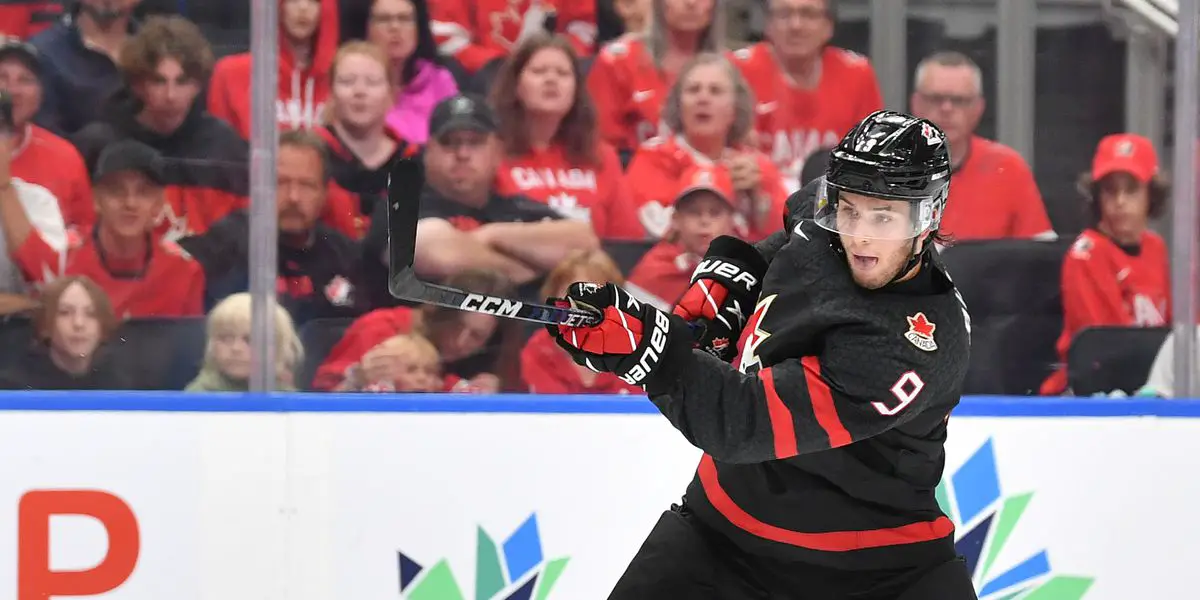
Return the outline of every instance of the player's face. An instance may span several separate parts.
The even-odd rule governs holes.
[[[444,362],[451,363],[471,356],[481,351],[491,337],[497,326],[496,317],[479,313],[464,312],[459,315],[457,320],[442,328],[431,332],[431,339],[438,350]]]
[[[17,58],[8,58],[0,62],[0,90],[7,91],[12,100],[13,112],[12,116],[15,127],[20,130],[30,121],[39,108],[42,98],[42,88],[37,74],[30,70],[27,65]]]
[[[663,12],[666,28],[676,32],[699,34],[712,23],[715,0],[655,0],[663,3]]]
[[[1099,229],[1121,243],[1136,243],[1146,229],[1149,217],[1150,197],[1149,185],[1137,179],[1128,173],[1120,172],[1107,175],[1097,183],[1100,218]]]
[[[464,199],[478,197],[486,192],[499,165],[499,148],[495,135],[466,129],[448,132],[430,140],[424,152],[426,175],[431,185],[440,192],[455,199]]]
[[[833,23],[828,11],[827,0],[770,0],[768,7],[768,15],[765,33],[778,55],[785,60],[816,57],[833,36]]]
[[[698,255],[704,255],[710,243],[718,236],[732,234],[734,229],[734,212],[729,204],[714,193],[707,191],[700,191],[692,194],[676,203],[672,216],[672,226],[678,237],[678,242],[687,252]]]
[[[924,71],[911,100],[913,115],[931,120],[945,132],[952,148],[965,143],[976,129],[984,109],[984,102],[974,70],[967,66],[945,66],[933,64],[928,66]]]
[[[326,188],[324,177],[324,167],[320,156],[315,149],[283,145],[278,149],[277,162],[277,208],[278,228],[281,233],[296,235],[306,235],[312,230],[324,207]]]
[[[141,172],[129,170],[109,174],[97,181],[93,188],[93,196],[101,226],[120,239],[133,239],[140,238],[153,228],[155,220],[159,216],[163,202],[163,188]]]
[[[520,72],[517,90],[517,95],[525,110],[532,114],[558,118],[565,116],[573,106],[576,89],[576,80],[571,58],[560,49],[548,47],[535,52]]]
[[[907,201],[890,201],[842,191],[838,200],[837,228],[853,278],[859,286],[869,289],[879,289],[898,277],[913,253],[911,206]]]
[[[59,299],[54,317],[54,327],[50,337],[50,344],[52,351],[71,360],[90,359],[101,342],[101,325],[96,313],[96,307],[91,297],[82,285],[75,283],[65,289]]]
[[[726,139],[734,122],[736,98],[733,82],[726,67],[718,64],[704,64],[694,68],[678,83],[681,87],[680,100],[680,114],[685,137],[690,140]]]
[[[252,365],[249,324],[248,323],[231,323],[215,331],[209,341],[212,359],[220,373],[233,381],[244,381],[249,379]]]
[[[200,90],[200,83],[186,74],[180,63],[173,58],[165,58],[159,64],[154,72],[135,85],[135,90],[144,107],[138,118],[144,125],[160,134],[173,133],[183,124]]]
[[[304,42],[310,40],[316,31],[319,24],[321,5],[320,0],[281,0],[279,18],[284,32],[288,38],[295,42]]]
[[[410,0],[375,0],[372,5],[368,22],[367,39],[383,49],[393,64],[401,64],[414,53],[418,40],[418,31],[415,8]]]
[[[373,57],[363,54],[349,54],[342,57],[336,66],[336,74],[332,87],[334,116],[337,121],[353,129],[361,129],[379,126],[384,122],[387,113],[393,103],[392,91],[387,75],[386,66]]]

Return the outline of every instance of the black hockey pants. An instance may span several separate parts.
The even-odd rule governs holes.
[[[920,569],[846,572],[805,564],[789,564],[749,555],[699,522],[685,507],[674,506],[663,514],[609,596],[609,600],[971,600],[977,599],[965,562],[957,560]]]

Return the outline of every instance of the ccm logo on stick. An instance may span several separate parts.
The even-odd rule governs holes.
[[[516,317],[523,304],[522,302],[476,294],[468,294],[466,298],[460,305],[460,309],[508,317]]]
[[[128,504],[113,494],[96,490],[33,490],[22,495],[18,507],[18,563],[17,600],[49,600],[53,598],[99,595],[116,589],[127,581],[135,569],[140,553],[140,536],[136,516]],[[50,519],[56,515],[74,515],[92,517],[104,527],[108,538],[107,551],[95,566],[85,570],[51,571],[51,540]]]
[[[758,283],[757,278],[733,264],[715,259],[708,259],[701,262],[692,275],[693,282],[702,275],[711,273],[736,283],[740,283],[744,285],[747,291],[752,291]]]
[[[640,385],[642,380],[647,377],[653,368],[661,358],[665,345],[670,325],[670,321],[666,314],[660,311],[655,311],[654,327],[650,334],[650,342],[643,352],[637,364],[619,378],[631,385]]]

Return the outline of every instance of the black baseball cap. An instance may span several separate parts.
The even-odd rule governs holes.
[[[93,175],[93,181],[97,181],[110,174],[123,171],[138,171],[160,185],[165,185],[165,178],[163,168],[163,160],[161,154],[153,148],[143,143],[130,139],[126,139],[113,142],[104,147],[97,160]]]
[[[438,138],[447,133],[460,130],[473,130],[485,133],[495,132],[497,128],[497,120],[493,111],[483,99],[474,95],[457,95],[441,101],[433,110],[430,121],[430,138]]]
[[[0,36],[0,61],[9,57],[14,57],[22,61],[34,74],[40,74],[40,62],[39,53],[33,45],[12,36]]]

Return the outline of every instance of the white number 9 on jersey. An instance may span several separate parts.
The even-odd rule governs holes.
[[[894,416],[903,410],[912,403],[923,389],[925,385],[922,379],[913,371],[908,371],[902,375],[890,389],[891,392],[900,402],[891,408],[882,402],[872,402],[872,406],[883,416]]]

